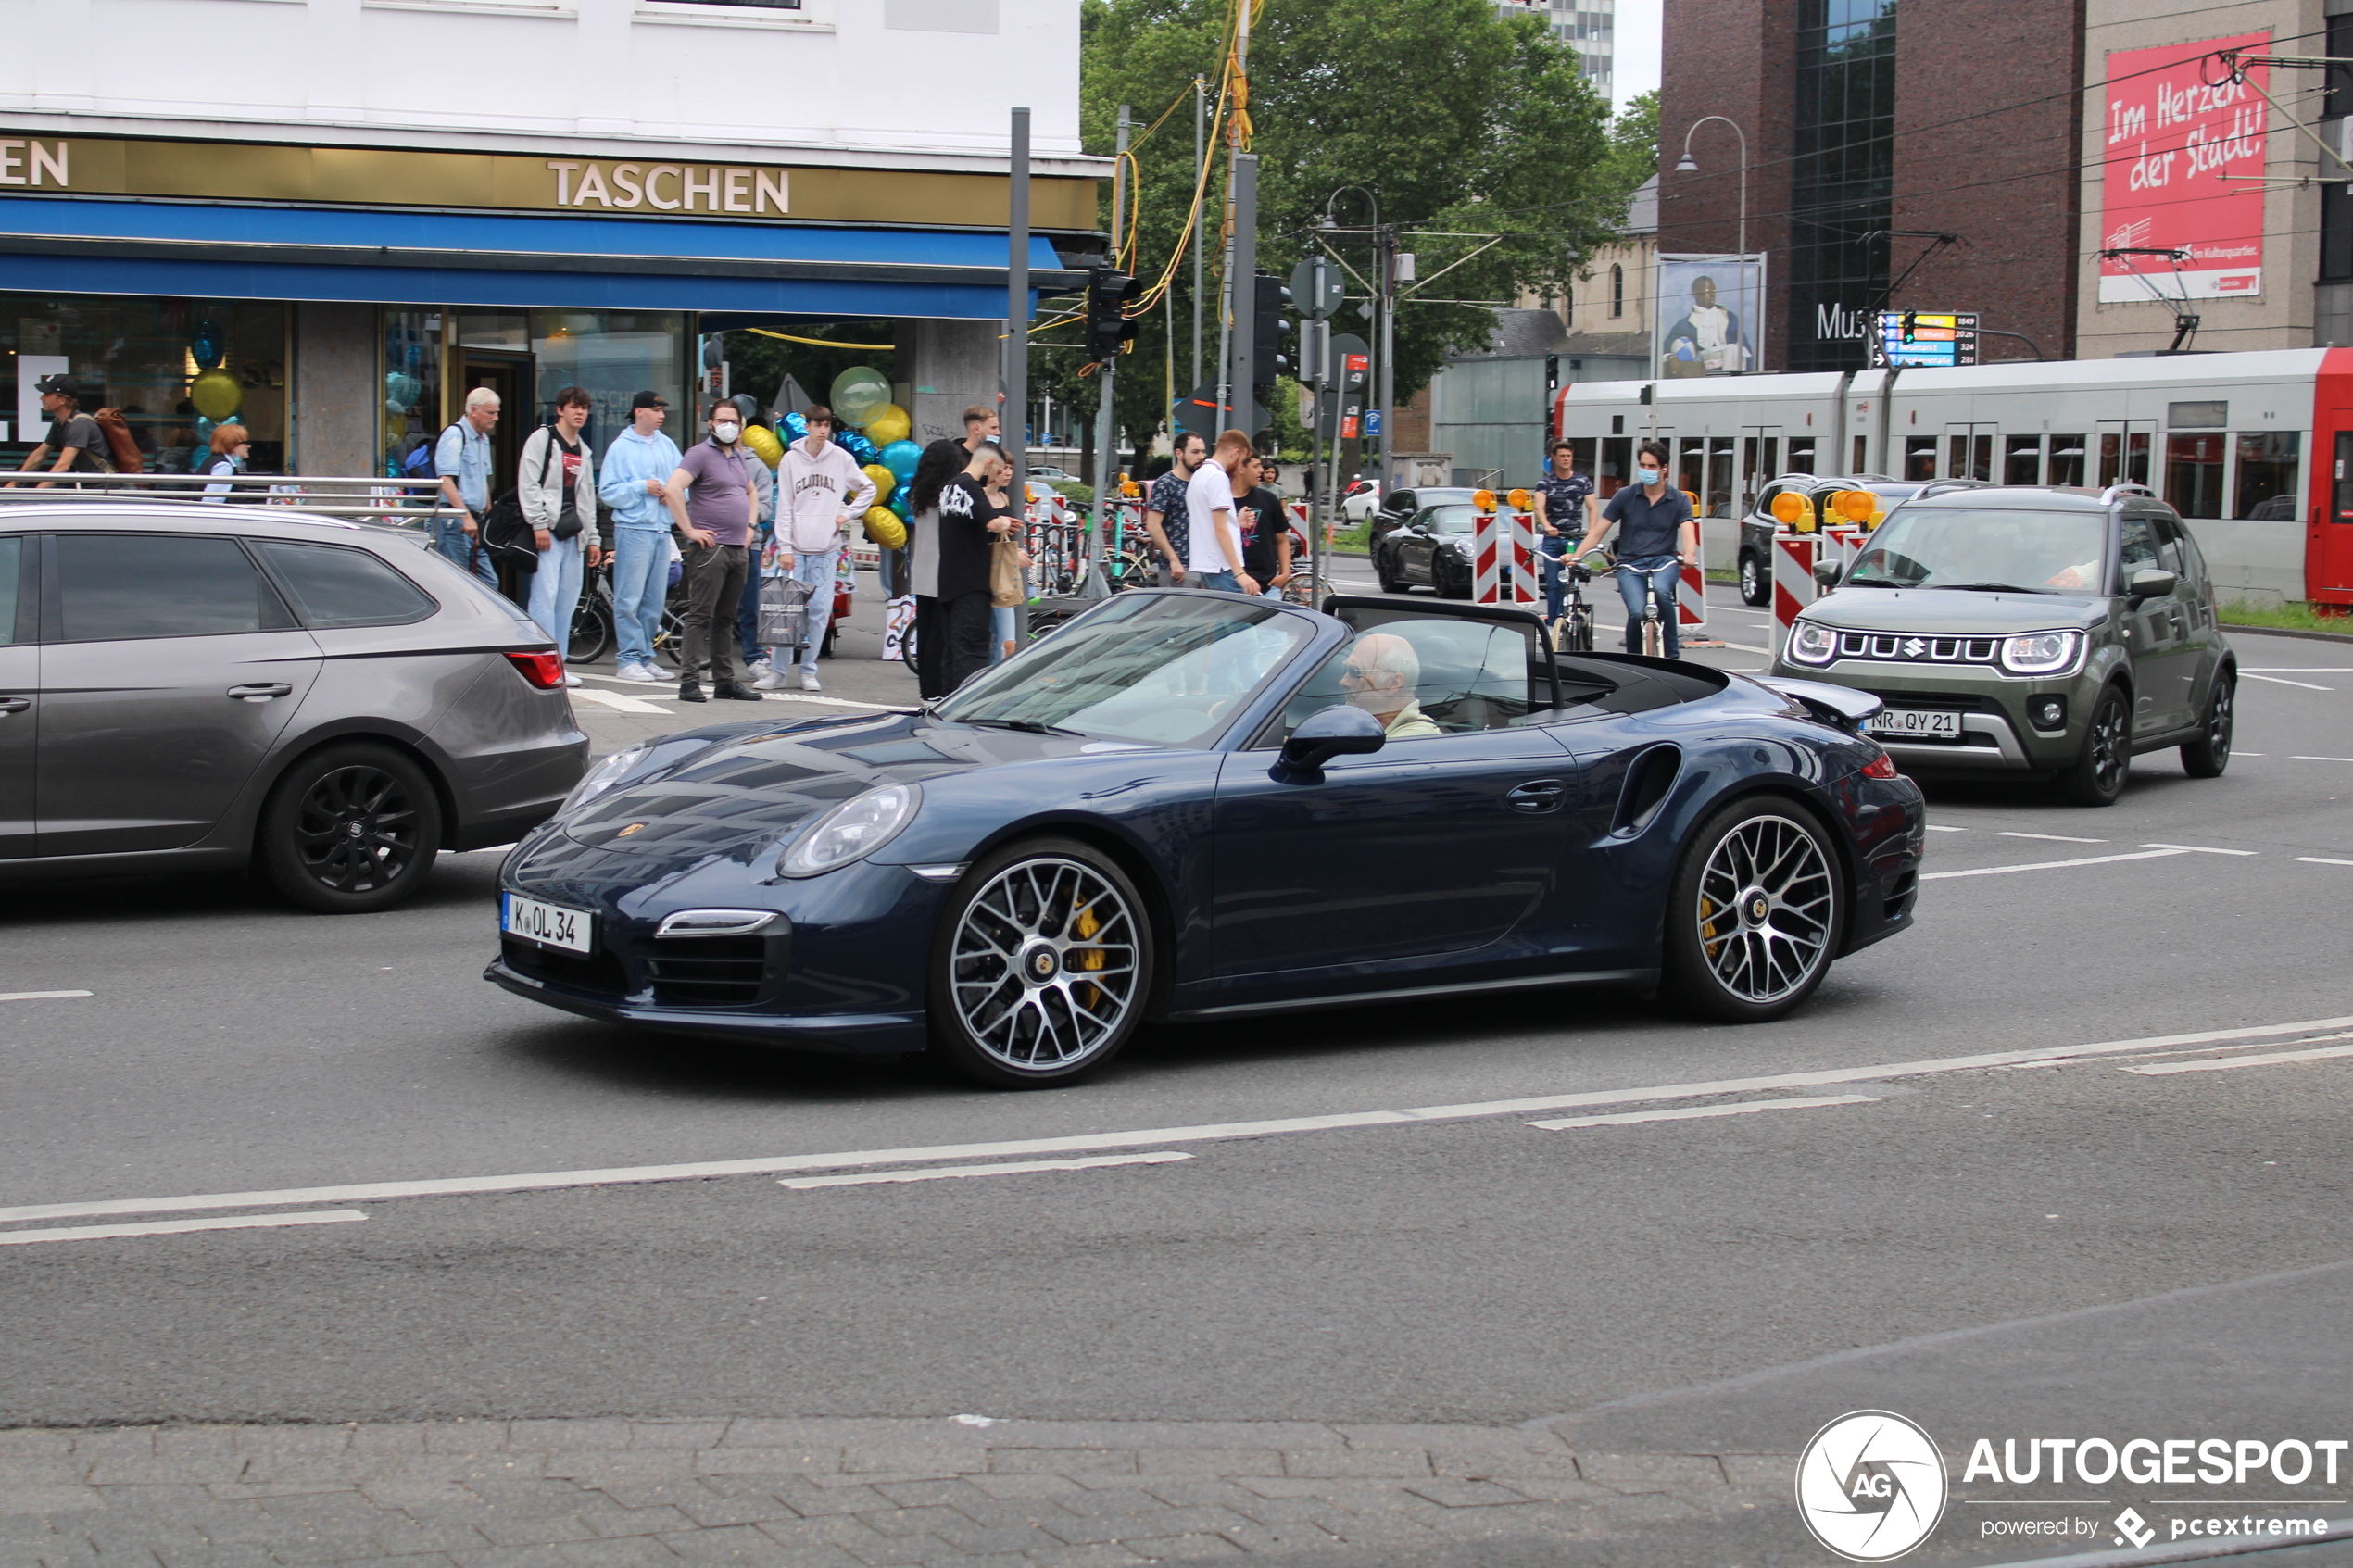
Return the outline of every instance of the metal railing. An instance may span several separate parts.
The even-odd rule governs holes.
[[[420,529],[434,520],[457,516],[459,509],[447,502],[438,479],[333,476],[76,473],[54,476],[37,470],[0,474],[0,501],[60,504],[137,501],[175,503],[175,511],[189,503],[261,507],[296,517]]]

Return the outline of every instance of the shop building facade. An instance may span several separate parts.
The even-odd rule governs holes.
[[[0,458],[12,466],[38,435],[37,377],[62,369],[85,385],[84,405],[122,408],[156,469],[181,467],[230,418],[253,434],[256,467],[297,473],[386,473],[455,416],[472,385],[499,390],[510,452],[568,383],[588,388],[599,443],[625,426],[630,395],[649,386],[691,408],[700,333],[748,325],[804,333],[843,319],[887,326],[898,393],[922,436],[961,433],[962,408],[998,396],[1006,301],[1010,109],[1032,110],[1032,295],[1076,286],[1068,260],[1093,247],[1100,161],[1078,153],[1077,0],[749,0],[735,5],[652,0],[178,0],[167,31],[141,0],[51,0],[43,31],[107,45],[19,51],[0,68],[0,367],[17,399],[0,411]]]

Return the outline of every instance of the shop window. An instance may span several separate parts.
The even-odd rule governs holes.
[[[184,473],[208,454],[212,430],[232,420],[245,427],[253,445],[249,466],[258,473],[286,470],[286,315],[282,305],[180,298],[157,299],[15,295],[0,312],[0,346],[19,408],[38,405],[31,386],[43,374],[69,372],[80,385],[82,412],[111,407],[122,412],[147,471]],[[0,443],[14,435],[0,463],[15,469],[46,432],[0,419]]]
[[[2232,515],[2242,520],[2295,520],[2299,514],[2296,501],[2300,462],[2300,433],[2241,433],[2235,436],[2236,479]]]
[[[384,405],[380,458],[382,473],[397,478],[420,446],[430,446],[445,426],[442,405],[444,321],[441,311],[386,310],[381,312],[384,389]]]
[[[2086,436],[2080,434],[2054,434],[2049,437],[2049,463],[2045,483],[2057,486],[2083,486],[2085,480]]]
[[[2224,450],[2224,437],[2218,433],[2199,434],[2168,434],[2165,459],[2165,498],[2183,517],[2216,520],[2222,517]]]

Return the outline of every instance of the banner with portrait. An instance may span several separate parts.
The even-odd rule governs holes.
[[[1766,259],[1764,256],[1661,254],[1657,257],[1654,293],[1654,374],[1658,380],[1755,372],[1763,368],[1758,349],[1765,300]]]

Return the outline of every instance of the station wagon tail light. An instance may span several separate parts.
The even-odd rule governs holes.
[[[896,783],[868,790],[819,816],[794,838],[778,865],[783,876],[812,877],[862,859],[894,836],[912,818],[920,802],[920,790],[912,784]]]
[[[538,689],[551,689],[561,685],[564,674],[563,660],[553,649],[523,651],[508,651],[505,656],[529,684]]]
[[[1838,633],[1834,628],[1801,620],[1793,627],[1786,648],[1787,656],[1795,662],[1817,665],[1828,664],[1837,656]]]
[[[2004,638],[1999,647],[1999,663],[2004,670],[2017,674],[2048,674],[2065,671],[2076,661],[2084,642],[2081,631],[2068,630],[2029,633]]]

